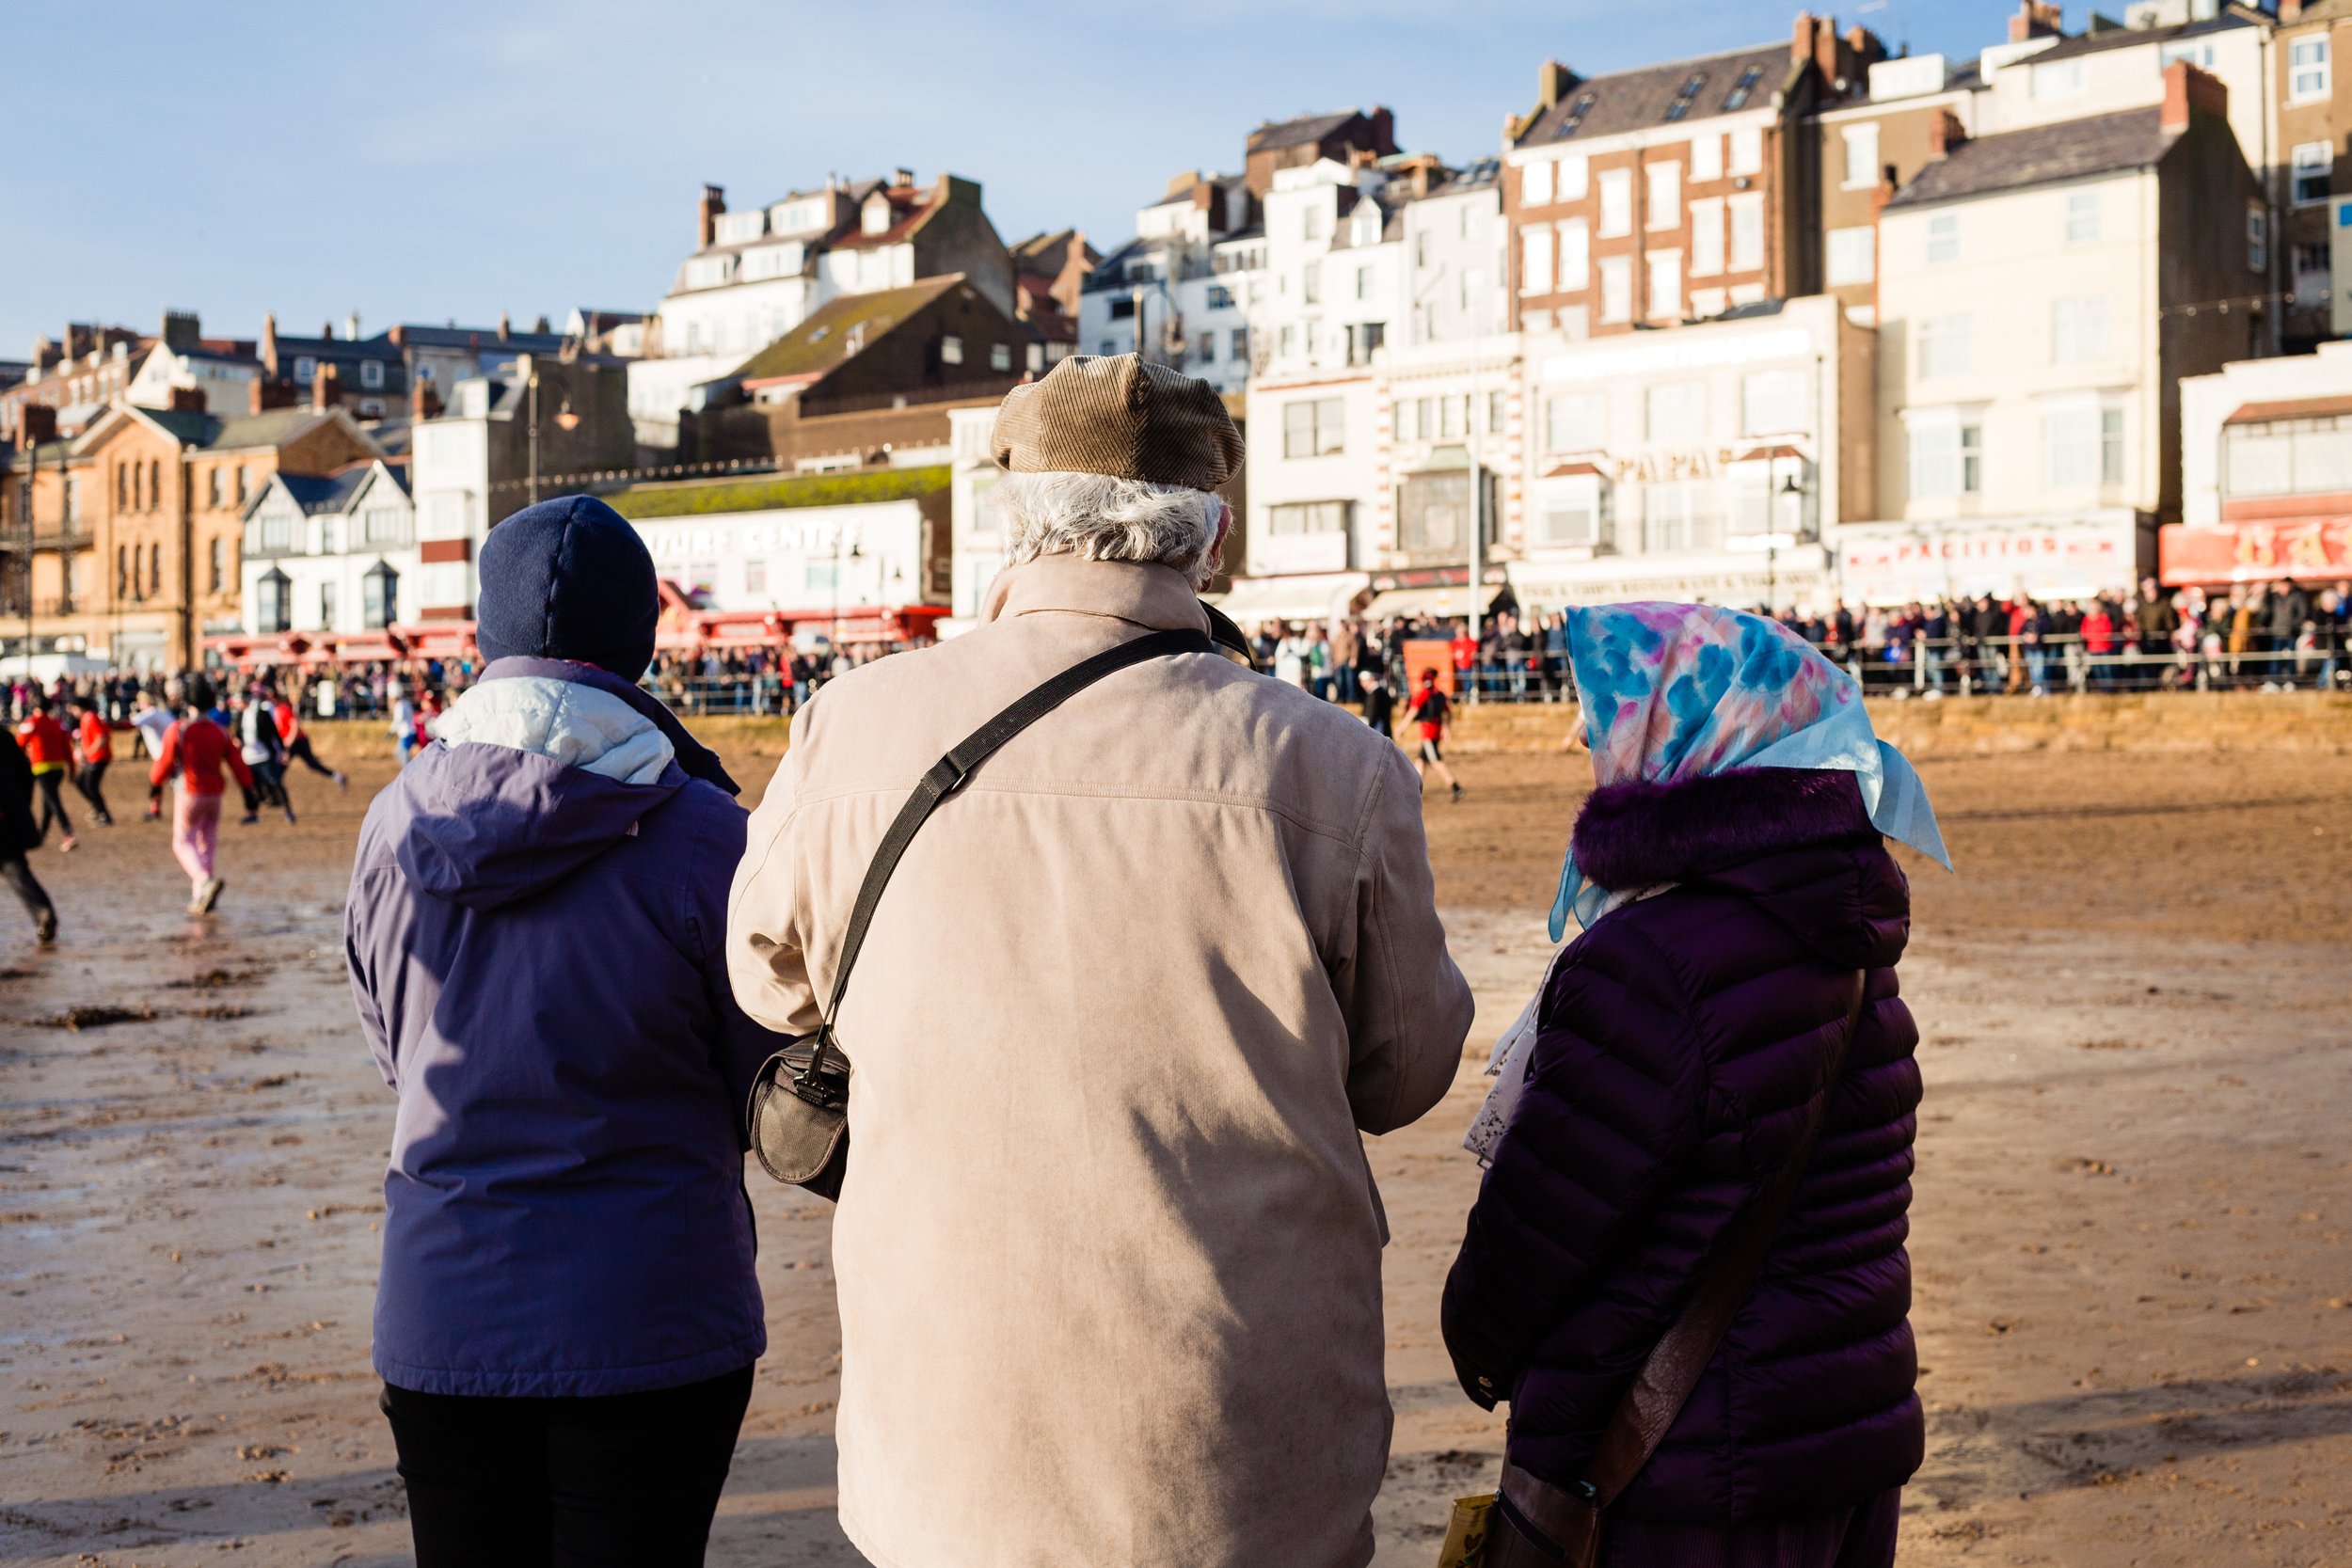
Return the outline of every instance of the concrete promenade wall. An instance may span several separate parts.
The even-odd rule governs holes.
[[[2067,752],[2181,752],[2265,751],[2343,755],[2352,752],[2352,694],[2156,693],[2125,696],[1948,698],[1940,702],[1873,700],[1870,712],[1878,734],[1914,758]],[[1560,705],[1487,705],[1461,711],[1452,747],[1465,754],[1556,750],[1567,726],[1567,713]],[[688,723],[707,743],[755,756],[779,757],[787,746],[785,720],[690,716]],[[381,721],[315,721],[309,728],[324,756],[389,752],[390,744]]]

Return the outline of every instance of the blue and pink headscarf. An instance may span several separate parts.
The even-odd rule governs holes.
[[[1679,604],[1630,604],[1568,610],[1568,648],[1599,786],[1635,781],[1665,784],[1736,768],[1765,768],[1846,770],[1855,774],[1870,821],[1881,832],[1951,866],[1924,786],[1910,764],[1872,732],[1858,683],[1791,630],[1767,618],[1712,607]],[[1570,848],[1550,916],[1550,936],[1558,942],[1570,913],[1587,927],[1602,913],[1610,894],[1586,880]]]

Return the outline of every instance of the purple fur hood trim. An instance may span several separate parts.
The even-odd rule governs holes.
[[[1575,823],[1571,846],[1578,865],[1592,883],[1613,892],[1690,879],[1774,852],[1813,844],[1878,842],[1853,774],[1835,769],[1740,768],[1669,784],[1631,781],[1601,787],[1589,796]]]

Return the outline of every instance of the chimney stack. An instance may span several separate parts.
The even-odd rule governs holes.
[[[2010,19],[2009,39],[2013,44],[2039,38],[2062,36],[2062,6],[2048,0],[2021,0],[2019,11]]]
[[[265,314],[258,355],[269,377],[274,378],[278,374],[278,357],[274,312]]]
[[[168,407],[175,412],[204,413],[207,409],[206,396],[201,388],[172,387],[169,390],[170,400]]]
[[[1392,110],[1386,105],[1375,105],[1367,116],[1369,121],[1375,154],[1388,156],[1395,154],[1399,150],[1394,138]]]
[[[167,309],[163,314],[160,334],[163,344],[171,351],[184,353],[199,346],[200,329],[199,317],[196,312]]]
[[[1537,102],[1540,109],[1549,109],[1565,98],[1581,80],[1577,73],[1560,62],[1548,60],[1539,68]]]
[[[356,341],[359,339],[361,334],[360,316],[358,310],[354,309],[347,316],[345,325],[345,335],[348,340]]]
[[[324,413],[334,407],[339,400],[339,375],[337,367],[330,363],[321,363],[314,372],[311,389],[311,407],[313,412]]]
[[[902,166],[894,168],[890,183],[895,188],[911,188],[914,182],[914,175],[912,169]]]
[[[21,432],[24,447],[28,449],[41,443],[53,441],[56,438],[56,408],[51,404],[28,402],[23,405],[21,416]]]
[[[1932,159],[1941,160],[1952,150],[1964,143],[1968,137],[1965,129],[1948,108],[1939,111],[1930,125],[1930,154]]]
[[[716,217],[726,211],[723,186],[706,183],[698,204],[698,248],[707,248],[715,244]]]
[[[321,338],[323,341],[335,341],[334,324],[329,320],[323,323]]]
[[[1795,68],[1819,61],[1820,38],[1825,26],[1824,20],[1804,11],[1801,11],[1795,16],[1790,56],[1791,67]]]
[[[2160,124],[2167,135],[2182,133],[2189,127],[2193,111],[2201,111],[2226,119],[2228,109],[2228,89],[2223,81],[2185,60],[2178,60],[2165,70],[2165,98]]]
[[[502,341],[511,339],[511,321],[509,312],[502,309],[500,315],[498,326],[498,339]]]

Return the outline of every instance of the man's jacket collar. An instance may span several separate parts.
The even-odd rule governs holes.
[[[1205,610],[1182,573],[1165,565],[1110,562],[1090,562],[1067,554],[1041,557],[1001,572],[992,583],[982,604],[981,621],[990,622],[1041,612],[1077,613],[1116,619],[1152,629],[1208,629]]]

